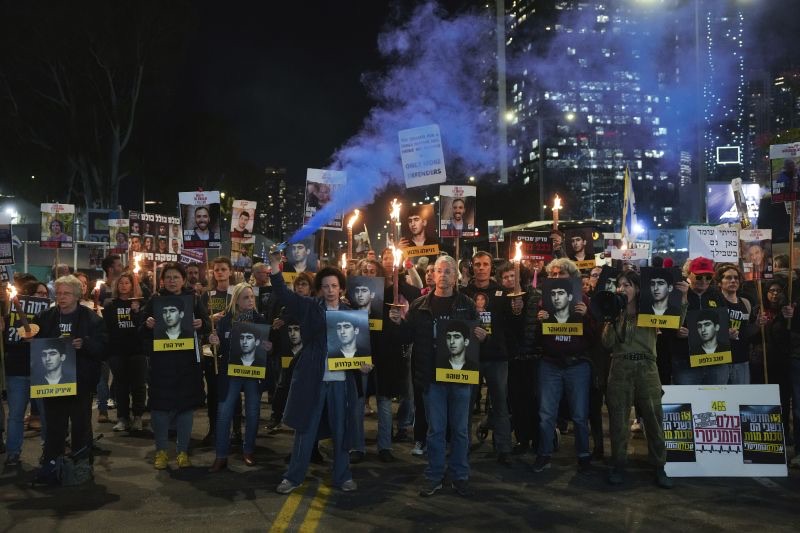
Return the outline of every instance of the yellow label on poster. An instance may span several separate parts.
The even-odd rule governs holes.
[[[30,397],[35,398],[55,397],[64,396],[73,396],[77,394],[77,383],[64,383],[66,384],[48,385],[35,385],[31,386],[31,390]]]
[[[473,370],[459,370],[444,368],[436,368],[436,382],[448,382],[468,384],[479,384],[479,371]]]
[[[228,376],[253,378],[264,379],[266,376],[266,368],[262,367],[238,365],[229,364],[227,372]]]
[[[372,365],[372,360],[371,356],[357,356],[359,357],[345,358],[328,358],[328,370],[332,371],[349,370],[355,370],[360,368],[364,364]]]
[[[732,351],[726,351],[724,352],[717,352],[709,354],[704,354],[690,355],[690,367],[696,367],[707,366],[730,363],[732,362]]]
[[[167,339],[154,339],[153,344],[153,351],[166,351],[187,350],[195,348],[194,338]]]
[[[667,329],[680,329],[680,316],[674,315],[665,315],[639,314],[637,321],[637,326],[642,327],[655,327]]]
[[[370,331],[382,331],[383,327],[383,320],[381,319],[369,319],[369,327]]]
[[[290,356],[283,356],[285,357],[281,357],[281,368],[289,368],[294,357]]]
[[[542,335],[549,335],[578,336],[583,335],[583,323],[564,323],[544,322],[542,325]]]
[[[297,277],[298,277],[299,273],[295,272],[282,272],[282,274],[284,281],[288,284],[293,284]]]
[[[575,262],[576,266],[579,270],[583,270],[587,269],[590,270],[596,267],[597,265],[595,260],[584,260],[582,261],[577,261]]]
[[[420,246],[415,246],[404,248],[402,249],[407,258],[416,257],[435,255],[439,256],[439,244],[434,245]]]

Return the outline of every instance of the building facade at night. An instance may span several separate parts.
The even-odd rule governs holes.
[[[258,205],[256,227],[256,231],[267,238],[276,242],[280,242],[293,233],[301,226],[304,200],[304,188],[289,181],[285,168],[265,168],[264,182],[255,189]]]

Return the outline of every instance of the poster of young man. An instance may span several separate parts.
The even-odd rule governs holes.
[[[114,253],[120,254],[124,254],[128,252],[129,244],[129,234],[130,230],[129,219],[108,219],[108,232],[109,242]]]
[[[401,218],[404,222],[401,227],[400,247],[407,257],[435,256],[439,255],[439,242],[436,236],[436,224],[433,204],[424,204],[412,205],[407,208],[405,204],[401,207],[406,216]]]
[[[732,356],[729,335],[730,322],[727,308],[721,307],[719,308],[709,308],[688,311],[686,321],[689,332],[690,366],[695,367],[732,363]]]
[[[284,325],[288,343],[288,349],[281,356],[281,368],[289,368],[293,360],[303,349],[303,341],[299,322],[295,319],[290,317],[286,321]]]
[[[346,173],[342,171],[307,168],[306,187],[303,221],[303,225],[307,224],[318,212],[328,204],[338,191],[346,185],[347,179]],[[342,230],[343,212],[333,214],[335,215],[320,227],[324,229]]]
[[[62,337],[60,338],[35,338],[31,341],[30,362],[31,390],[31,398],[37,398],[64,396],[72,396],[77,394],[76,367],[76,353],[70,338]]]
[[[469,384],[479,384],[479,366],[480,350],[479,343],[474,334],[474,327],[480,324],[476,321],[449,320],[437,325],[436,346],[436,381],[443,382],[451,382]]]
[[[669,329],[680,329],[680,317],[682,293],[674,288],[675,283],[681,281],[679,269],[667,268],[643,267],[641,271],[641,288],[639,296],[639,313],[637,321],[637,325],[641,327],[655,327]]]
[[[383,327],[383,317],[384,277],[350,276],[347,281],[347,298],[350,303],[351,308],[358,310],[367,310],[369,318],[369,329],[373,331],[382,331]]]
[[[351,370],[358,369],[364,364],[372,364],[369,330],[369,319],[367,310],[327,310],[326,317],[328,348],[328,370],[332,371]]]
[[[221,248],[220,231],[220,191],[195,191],[193,192],[179,192],[179,199],[183,231],[183,240],[185,248],[210,248],[217,249]]]
[[[565,231],[565,237],[567,257],[571,260],[575,262],[578,269],[590,269],[596,266],[594,247],[593,228],[574,228]]]
[[[744,279],[748,281],[756,279],[769,279],[773,278],[772,229],[756,229],[754,230],[740,230],[739,234],[740,244],[740,257],[741,267],[744,275]]]
[[[194,349],[195,345],[194,331],[192,326],[193,316],[193,295],[165,295],[154,298],[153,305],[155,322],[153,346],[154,351],[165,351]]]
[[[470,237],[475,236],[476,202],[476,187],[459,185],[451,186],[441,185],[439,191],[439,224],[440,230],[439,234],[441,238]]]
[[[604,264],[600,273],[596,287],[596,292],[604,291],[613,292],[617,292],[616,280],[620,270]]]
[[[488,242],[504,242],[503,220],[491,220],[487,222],[488,228]]]
[[[73,248],[73,239],[72,235],[75,212],[75,204],[42,203],[41,206],[41,233],[40,246],[44,248]]]
[[[234,271],[241,272],[249,272],[252,268],[254,261],[253,255],[254,251],[254,244],[250,243],[237,242],[236,240],[232,240],[231,245],[231,250],[230,259],[231,259]]]
[[[318,269],[318,260],[314,248],[315,241],[312,236],[303,240],[291,244],[286,248],[285,253],[287,259],[283,273],[297,273],[304,272],[315,273]],[[291,276],[290,283],[297,276]]]
[[[251,244],[255,244],[255,237],[253,234],[253,228],[255,220],[256,202],[245,200],[234,200],[232,205],[231,228],[231,241],[235,242]]]
[[[265,324],[259,324],[237,321],[232,326],[230,333],[230,351],[227,375],[232,376],[265,379],[266,375],[267,352],[265,345],[269,338],[270,326]]]
[[[522,242],[521,251],[522,260],[535,261],[542,261],[546,263],[553,259],[553,244],[551,236],[547,231],[514,231],[508,233],[507,258],[513,261],[516,251],[516,242]]]
[[[542,301],[544,310],[548,316],[542,322],[542,335],[577,336],[583,335],[583,317],[575,313],[575,306],[582,301],[582,285],[580,279],[566,278],[547,278],[542,283],[543,296]]]
[[[773,203],[778,203],[798,200],[798,192],[800,188],[797,164],[800,154],[800,142],[789,144],[771,145],[769,150],[771,175],[771,197]]]

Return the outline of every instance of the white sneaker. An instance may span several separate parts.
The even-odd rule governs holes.
[[[639,419],[636,419],[632,421],[630,429],[631,432],[640,432],[642,431],[642,427],[640,422]]]
[[[425,448],[422,442],[418,441],[416,441],[414,446],[410,453],[415,456],[420,456],[424,455],[425,451]]]
[[[130,427],[130,430],[135,431],[142,431],[143,427],[142,421],[142,417],[140,416],[135,416]]]
[[[125,419],[119,419],[117,423],[113,426],[112,430],[115,432],[127,431],[130,427],[128,421]]]
[[[110,409],[115,409],[116,407],[115,401],[112,399],[108,399],[107,402],[107,408]]]

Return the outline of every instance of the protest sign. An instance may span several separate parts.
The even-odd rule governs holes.
[[[439,229],[440,238],[471,237],[475,235],[476,205],[476,186],[446,186],[442,185],[439,190]]]
[[[220,191],[195,191],[193,192],[179,192],[179,200],[183,232],[183,246],[187,248],[210,248],[217,249],[221,248],[220,226],[221,222],[220,205]]]
[[[736,263],[739,259],[739,241],[738,230],[736,229],[696,225],[691,225],[689,228],[689,258],[704,257],[711,259],[716,263],[731,262]]]
[[[372,364],[370,341],[368,312],[364,310],[327,310],[326,315],[328,360],[327,367],[329,371],[356,370],[365,364]]]
[[[38,398],[66,396],[75,396],[77,392],[76,365],[76,353],[72,343],[72,339],[67,337],[57,338],[35,338],[31,341],[30,360],[30,374],[31,398]]]
[[[451,382],[477,385],[479,381],[479,368],[480,350],[479,343],[474,334],[474,329],[479,324],[475,321],[446,320],[437,327],[436,348],[436,382]]]
[[[41,233],[40,246],[44,248],[73,248],[73,236],[72,236],[75,211],[75,205],[71,204],[61,204],[55,203],[51,204],[43,203],[41,206],[42,217],[41,222]]]
[[[306,187],[303,220],[303,225],[308,224],[311,219],[335,197],[336,193],[346,185],[347,179],[346,173],[342,171],[307,168]],[[344,212],[338,212],[329,220],[325,221],[321,228],[342,231]]]
[[[406,187],[410,188],[446,182],[446,173],[439,125],[434,124],[426,126],[403,130],[398,133],[402,163]]]

